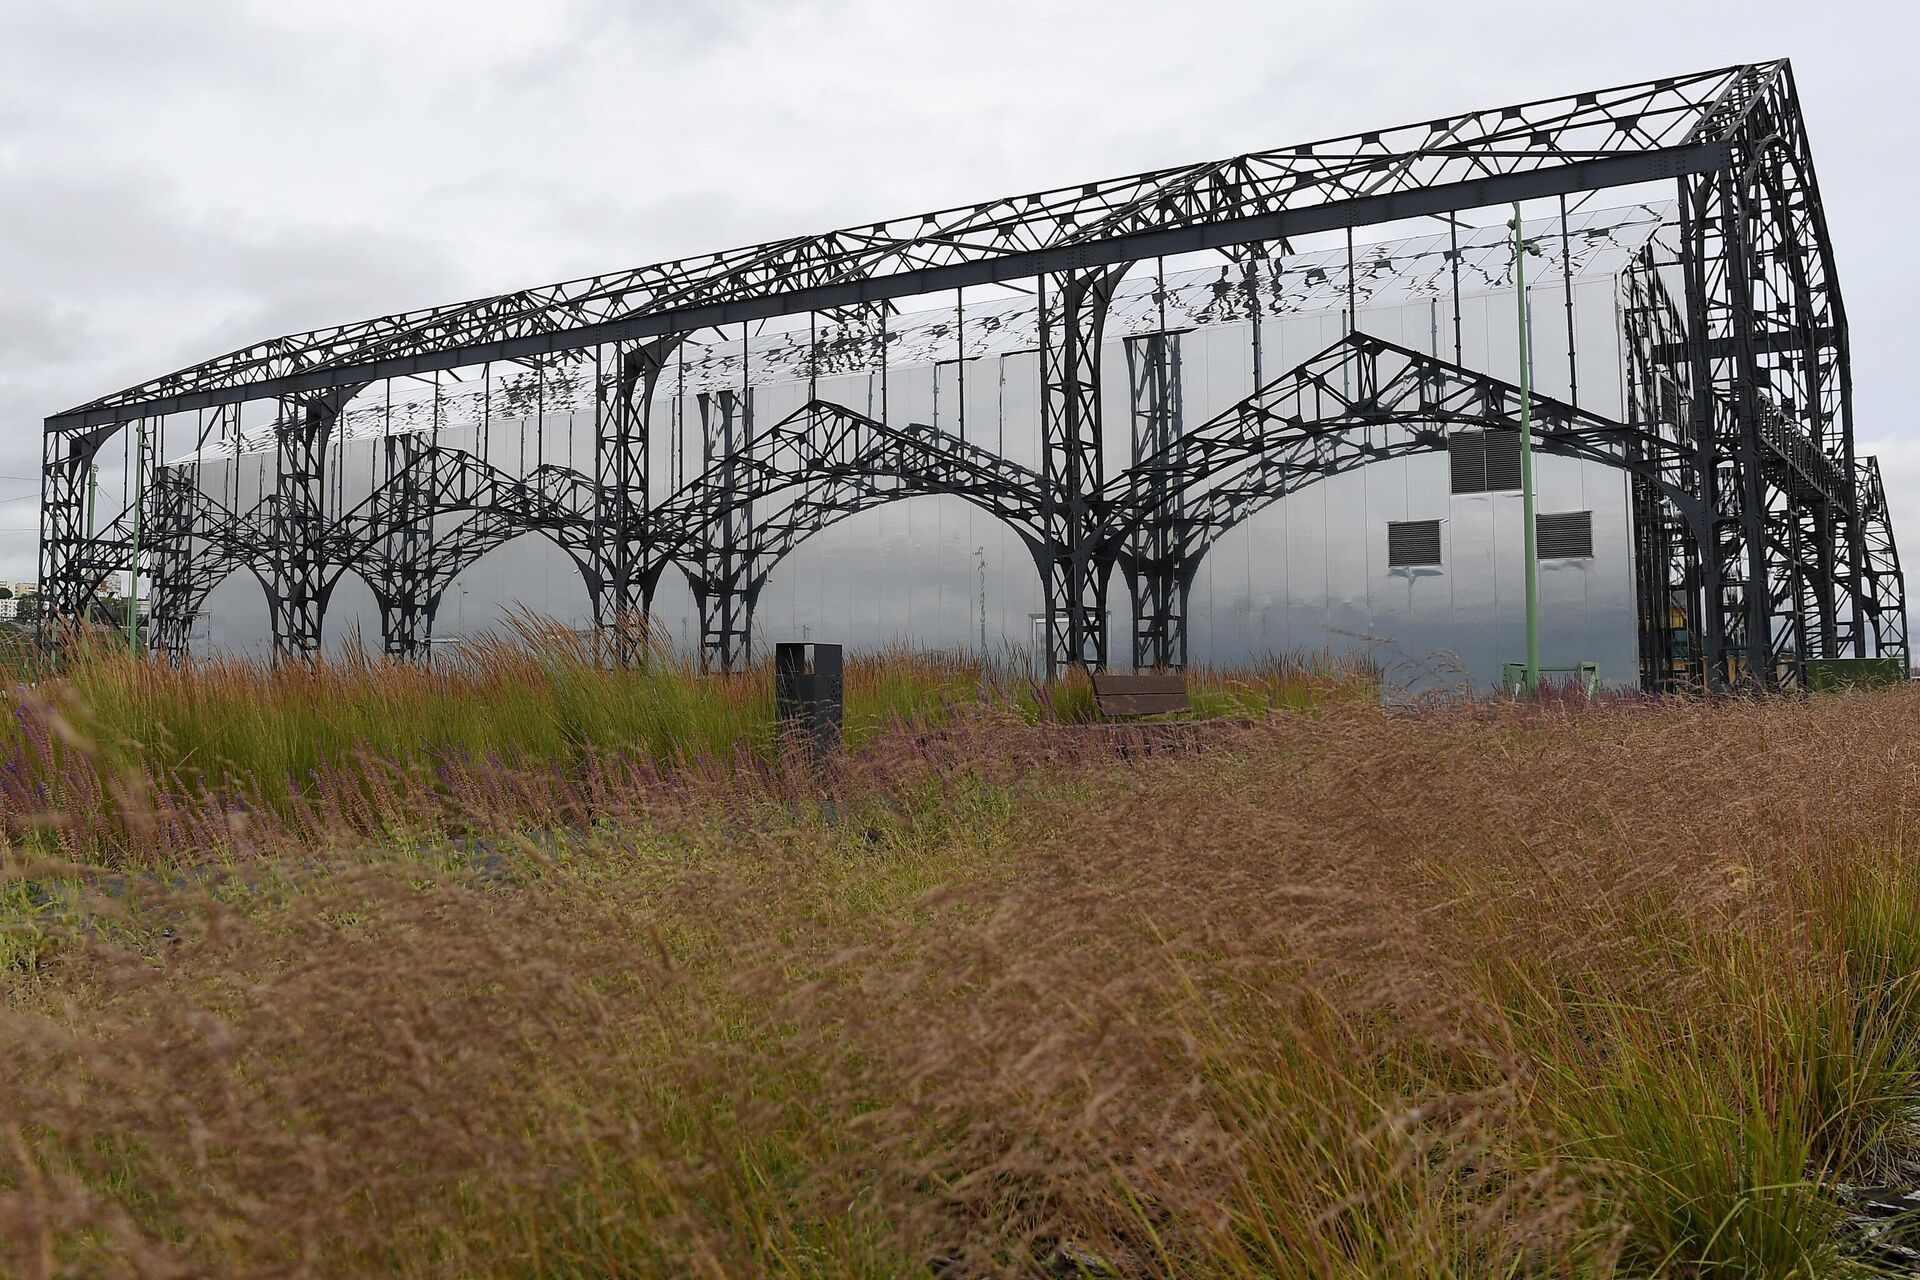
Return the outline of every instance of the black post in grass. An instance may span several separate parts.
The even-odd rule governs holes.
[[[803,643],[778,643],[775,649],[774,674],[776,716],[782,735],[801,744],[815,757],[824,757],[840,744],[844,709],[842,670],[842,647],[837,644]]]

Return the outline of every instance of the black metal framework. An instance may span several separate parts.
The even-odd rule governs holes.
[[[1178,334],[1166,330],[1129,341],[1133,457],[1123,470],[1104,454],[1100,365],[1108,309],[1123,275],[1164,256],[1217,250],[1248,276],[1304,234],[1434,217],[1527,200],[1555,201],[1565,248],[1568,195],[1671,182],[1679,199],[1678,223],[1629,271],[1625,313],[1630,389],[1625,423],[1542,398],[1534,415],[1540,448],[1618,465],[1631,477],[1645,684],[1794,685],[1807,658],[1906,653],[1903,587],[1876,464],[1855,456],[1845,314],[1790,66],[1782,60],[1677,76],[941,211],[277,338],[47,417],[40,573],[49,620],[83,614],[103,579],[137,552],[155,591],[151,644],[178,656],[211,584],[246,569],[266,585],[280,654],[311,657],[334,583],[351,570],[373,585],[389,655],[422,654],[451,578],[485,551],[533,531],[573,559],[622,660],[636,656],[633,628],[669,565],[686,571],[700,607],[702,657],[723,670],[748,660],[753,603],[773,564],[812,533],[856,511],[915,492],[958,494],[1014,525],[1031,550],[1045,588],[1049,664],[1107,664],[1109,582],[1117,570],[1133,585],[1131,657],[1135,666],[1180,666],[1186,659],[1186,595],[1201,557],[1222,530],[1314,479],[1385,456],[1445,446],[1448,431],[1513,429],[1518,391],[1460,363],[1457,251],[1452,362],[1354,332],[1276,378],[1261,370],[1255,319],[1254,393],[1226,413],[1189,428],[1181,415]],[[966,306],[956,306],[955,363],[963,408],[959,432],[888,414],[885,383],[894,299],[1001,284],[1035,294],[1040,442],[1037,471],[964,438]],[[442,372],[526,365],[538,400],[557,370],[590,386],[591,458],[502,468],[479,447],[442,442],[438,398]],[[712,330],[740,336],[741,383],[698,394],[703,450],[693,478],[657,485],[654,418],[671,371],[694,335]],[[433,430],[390,433],[364,493],[349,494],[327,457],[355,400],[419,377],[435,381]],[[192,418],[199,459],[212,438],[241,458],[246,407],[271,409],[272,487],[250,511],[200,490],[197,461],[159,466],[166,424]],[[805,316],[811,337],[806,406],[763,427],[745,365],[750,325]],[[95,528],[86,485],[94,455],[128,423],[156,438],[142,504]],[[836,404],[818,380],[854,369],[878,378],[878,405]],[[1576,387],[1571,282],[1566,283],[1569,381]]]
[[[1133,611],[1132,662],[1136,669],[1182,668],[1186,661],[1186,619],[1191,575],[1183,572],[1182,550],[1188,528],[1184,501],[1185,491],[1173,478],[1184,464],[1184,432],[1179,334],[1166,331],[1164,320],[1159,331],[1126,344],[1133,406],[1133,456],[1137,459],[1165,459],[1167,467],[1150,466],[1136,474],[1152,509],[1136,519],[1124,556],[1136,601]]]

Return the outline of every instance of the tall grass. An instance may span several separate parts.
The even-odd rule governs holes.
[[[409,829],[444,834],[478,781],[528,769],[579,780],[623,773],[637,765],[738,767],[775,762],[781,753],[767,661],[731,675],[703,675],[691,659],[639,633],[640,661],[616,664],[597,632],[584,636],[527,614],[506,630],[438,656],[432,666],[389,661],[354,647],[340,661],[281,665],[221,657],[177,666],[130,656],[116,644],[75,642],[59,676],[13,690],[0,740],[0,819],[18,840],[41,828],[70,856],[95,859],[133,855],[156,841],[143,814],[167,812],[160,847],[192,847],[211,838],[204,816],[269,809],[273,823],[301,817],[310,837],[329,827],[384,835],[404,811]],[[894,727],[934,728],[986,709],[1029,722],[1084,723],[1097,717],[1084,675],[1037,685],[1018,654],[990,664],[966,655],[895,650],[850,656],[844,672],[845,741],[856,748]],[[1373,693],[1365,667],[1315,659],[1196,679],[1194,701],[1202,713],[1262,713]]]
[[[1920,791],[1912,692],[1894,689],[1822,700],[1393,710],[1363,699],[1322,698],[1311,715],[1242,716],[1200,733],[1085,733],[978,692],[995,674],[962,671],[937,733],[901,713],[825,769],[768,755],[733,763],[556,751],[437,777],[467,814],[463,838],[368,837],[341,797],[252,812],[246,848],[178,813],[154,812],[151,827],[228,840],[219,864],[100,874],[14,844],[0,904],[9,963],[0,1029],[0,1269],[23,1276],[118,1275],[1396,1277],[1831,1276],[1897,1274],[1847,1221],[1845,1188],[1903,1182],[1915,1169],[1920,897],[1910,838]],[[355,773],[371,808],[402,817],[428,810],[413,774]],[[928,681],[875,674],[875,701],[916,711]]]

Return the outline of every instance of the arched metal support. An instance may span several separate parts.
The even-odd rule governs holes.
[[[702,656],[709,669],[732,670],[748,661],[747,638],[756,581],[770,563],[799,540],[844,513],[923,492],[960,495],[1039,541],[1041,480],[1032,470],[922,423],[893,426],[829,401],[812,401],[764,429],[750,430],[744,402],[724,391],[700,402],[712,448],[704,471],[650,513],[648,591],[665,561],[684,564],[702,612]],[[770,513],[757,516],[775,496],[796,491]]]
[[[383,653],[397,659],[421,657],[427,652],[431,636],[432,611],[429,596],[433,523],[432,497],[424,485],[425,457],[429,444],[420,434],[395,435],[382,442],[387,485],[391,494],[391,519],[371,583],[380,606]]]
[[[327,563],[325,547],[328,530],[324,501],[325,453],[344,404],[358,388],[344,387],[304,397],[282,397],[274,426],[276,486],[271,513],[271,533],[276,550],[275,571],[269,594],[276,660],[312,661],[318,654],[327,595]]]
[[[624,666],[639,659],[643,630],[633,624],[645,616],[651,593],[645,582],[649,481],[648,460],[655,390],[667,361],[684,340],[685,334],[674,334],[635,344],[615,347],[617,367],[610,377],[596,377],[596,455],[594,527],[600,586],[592,593],[596,623],[609,638],[615,660]]]
[[[1912,665],[1908,640],[1904,580],[1891,528],[1885,490],[1876,456],[1859,458],[1861,482],[1859,502],[1863,575],[1863,611],[1874,636],[1874,657],[1898,657],[1904,666]]]
[[[90,474],[94,459],[112,428],[48,432],[43,436],[42,521],[39,576],[41,607],[36,628],[43,644],[63,627],[79,623],[98,590],[101,576],[88,570],[86,563],[97,555],[99,538],[91,527]],[[129,428],[144,431],[145,419],[138,419]]]
[[[196,591],[196,561],[203,549],[196,545],[201,540],[198,462],[181,467],[158,467],[151,492],[148,538],[152,556],[151,593],[148,630],[148,647],[177,666],[185,657],[203,593]]]
[[[1106,316],[1116,284],[1124,273],[1125,265],[1049,273],[1040,281],[1041,415],[1043,492],[1048,554],[1043,569],[1049,671],[1057,674],[1073,664],[1101,670],[1108,662],[1107,589],[1109,564],[1099,564],[1094,555],[1101,515],[1096,504],[1104,480],[1100,399],[1101,349]]]
[[[1136,634],[1185,638],[1177,624],[1202,557],[1219,536],[1265,507],[1319,480],[1378,461],[1447,449],[1449,428],[1518,430],[1520,388],[1496,378],[1364,333],[1349,333],[1213,418],[1144,456],[1110,484],[1100,500],[1107,517],[1093,544],[1094,561],[1103,568],[1117,561],[1143,589],[1136,589]],[[1675,429],[1618,423],[1550,398],[1534,396],[1530,415],[1540,451],[1620,467],[1647,484],[1651,497],[1677,514],[1672,535],[1691,545],[1705,527],[1705,507],[1684,484],[1687,450]],[[1185,664],[1185,647],[1169,645],[1159,666]],[[1136,550],[1145,541],[1154,547],[1144,560]]]
[[[749,663],[752,597],[748,590],[754,553],[753,495],[746,482],[752,462],[752,392],[742,395],[729,389],[699,396],[698,406],[702,427],[705,497],[697,570],[691,575],[700,617],[700,661],[704,670],[735,671]]]

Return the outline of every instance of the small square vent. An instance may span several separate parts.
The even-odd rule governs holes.
[[[1487,491],[1519,490],[1522,486],[1521,451],[1520,432],[1511,430],[1490,430],[1485,433],[1485,470]]]
[[[1539,559],[1593,558],[1592,511],[1543,513],[1536,516],[1536,552]]]
[[[1440,521],[1434,520],[1389,522],[1387,526],[1388,556],[1389,567],[1413,567],[1438,566],[1442,563]]]
[[[1520,437],[1518,432],[1506,428],[1455,432],[1449,439],[1451,490],[1454,494],[1469,494],[1518,489],[1521,485]]]

